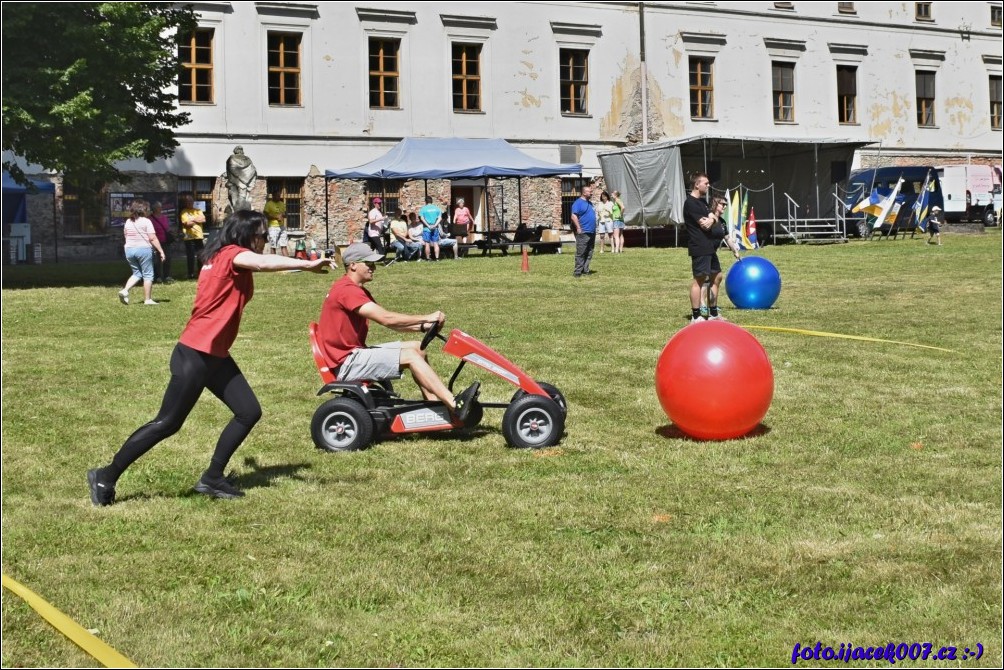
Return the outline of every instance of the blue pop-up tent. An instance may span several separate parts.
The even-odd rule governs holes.
[[[7,171],[3,171],[2,178],[3,224],[18,223],[27,223],[27,217],[26,196],[28,188],[15,182]],[[41,182],[31,181],[32,184],[37,191],[54,193],[55,188],[51,182]]]
[[[384,155],[374,161],[352,168],[326,171],[326,178],[357,179],[460,179],[502,177],[540,177],[582,173],[582,164],[554,164],[531,157],[502,139],[430,138],[405,138]]]
[[[428,179],[484,179],[486,189],[490,178],[515,178],[519,181],[523,177],[551,177],[570,174],[581,174],[582,164],[556,164],[540,160],[526,154],[502,139],[436,138],[405,138],[379,158],[360,166],[338,170],[325,170],[326,179],[378,179],[383,180]],[[519,208],[522,212],[521,189],[518,185]],[[326,190],[326,238],[327,234],[327,188]]]
[[[27,213],[27,195],[29,191],[55,194],[55,185],[46,181],[31,181],[31,186],[24,186],[16,182],[5,169],[2,174],[2,216],[4,241],[10,240],[12,248],[16,248],[16,260],[21,261],[26,260],[27,252],[27,246],[31,239]],[[55,257],[58,262],[58,246],[55,246]]]

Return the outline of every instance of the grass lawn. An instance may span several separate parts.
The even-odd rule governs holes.
[[[909,240],[772,248],[757,251],[780,268],[784,290],[770,311],[735,311],[723,294],[724,316],[736,323],[823,331],[933,345],[950,351],[752,329],[772,360],[775,378],[774,402],[754,438],[717,442],[689,440],[670,425],[654,394],[653,372],[659,352],[688,316],[689,258],[679,249],[630,249],[624,255],[596,255],[593,276],[572,279],[572,254],[530,258],[531,273],[521,273],[519,255],[380,267],[370,289],[387,308],[418,314],[443,308],[451,325],[480,338],[538,378],[557,385],[570,403],[565,435],[557,447],[537,452],[507,449],[496,409],[471,436],[445,434],[384,441],[364,452],[325,455],[313,448],[309,427],[321,382],[309,352],[307,332],[335,275],[260,275],[233,352],[266,412],[231,464],[245,499],[219,502],[191,493],[229,413],[207,393],[181,431],[139,460],[119,482],[117,504],[95,509],[87,496],[86,469],[106,463],[129,434],[154,416],[168,379],[168,357],[191,310],[194,282],[155,287],[156,307],[119,305],[115,293],[128,274],[125,263],[4,268],[2,298],[2,495],[3,571],[143,666],[770,666],[791,664],[793,645],[919,643],[986,650],[964,666],[1001,666],[1002,246],[999,229],[982,236],[945,235],[943,248]],[[96,663],[5,590],[2,598],[3,666],[91,666]],[[512,387],[466,368],[458,388],[477,376],[485,400],[508,400]],[[454,367],[434,343],[431,362],[446,377]],[[374,325],[371,343],[397,337]],[[944,668],[945,661],[903,662]]]

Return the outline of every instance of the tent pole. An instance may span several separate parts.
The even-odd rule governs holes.
[[[490,211],[491,207],[490,204],[489,179],[487,175],[484,177],[485,189],[484,187],[485,214],[484,221],[485,219],[484,231],[486,239],[490,241]]]
[[[522,194],[521,177],[517,177],[517,194],[519,213],[518,215],[519,223],[523,223],[524,219],[522,205]]]
[[[818,143],[814,145],[815,161],[815,179],[816,211],[816,217],[820,217],[820,213],[821,211],[820,206],[819,183],[819,147]]]
[[[325,251],[331,249],[329,233],[330,232],[329,225],[329,182],[327,177],[325,176],[324,180],[325,198]]]
[[[55,192],[53,189],[52,206],[53,210],[54,236],[54,250],[55,262],[58,263],[58,224],[55,197]]]

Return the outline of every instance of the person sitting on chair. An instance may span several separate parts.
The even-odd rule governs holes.
[[[428,363],[425,352],[417,341],[391,342],[370,347],[365,344],[370,320],[398,332],[425,332],[431,327],[445,322],[446,315],[440,310],[424,315],[410,315],[392,312],[380,306],[363,284],[372,282],[377,262],[384,257],[361,242],[349,246],[342,255],[346,274],[333,284],[323,304],[318,329],[319,345],[338,382],[400,378],[404,369],[410,370],[425,400],[440,400],[459,421],[465,421],[479,390],[478,380],[457,396],[448,389]]]

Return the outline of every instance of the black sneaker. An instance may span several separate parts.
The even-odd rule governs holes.
[[[98,506],[104,506],[111,505],[115,500],[115,483],[107,481],[101,477],[101,468],[96,468],[88,471],[87,475],[90,491],[90,495],[93,505]]]
[[[231,485],[225,478],[221,477],[217,479],[211,478],[203,474],[199,481],[193,488],[194,491],[215,498],[228,499],[244,497],[245,494]]]
[[[455,397],[455,405],[454,414],[459,421],[465,422],[472,406],[477,397],[480,385],[480,381],[475,381],[465,390],[459,395]]]

